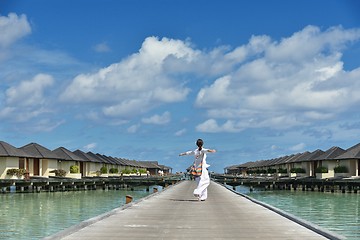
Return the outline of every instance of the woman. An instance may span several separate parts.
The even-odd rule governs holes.
[[[194,191],[193,193],[195,197],[197,197],[199,201],[205,201],[206,198],[207,200],[207,188],[210,184],[210,180],[207,168],[211,165],[206,164],[206,153],[209,152],[213,153],[217,151],[213,149],[207,149],[203,148],[203,141],[202,139],[198,139],[196,143],[198,147],[198,148],[192,151],[188,151],[183,153],[180,153],[179,156],[190,155],[195,155],[195,160],[193,165],[191,168],[190,172],[195,178],[196,183],[197,181],[197,187]]]

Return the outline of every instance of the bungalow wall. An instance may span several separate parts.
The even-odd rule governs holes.
[[[58,165],[57,163],[58,168],[56,169],[61,169],[67,172],[65,173],[68,174],[70,173],[70,166],[77,165],[76,162],[77,161],[71,161],[65,160],[67,161],[62,160],[64,161],[58,161]]]
[[[349,171],[349,175],[352,176],[359,176],[358,174],[359,170],[358,172],[359,167],[358,164],[358,159],[347,159],[345,160],[340,160],[338,164],[341,166],[346,166]]]
[[[96,176],[96,172],[101,170],[99,169],[102,167],[102,163],[94,162],[88,162],[87,169],[87,174],[85,175],[90,176]]]
[[[123,165],[117,165],[117,167],[119,171],[120,174],[124,169],[125,171],[125,166]]]
[[[300,162],[297,167],[305,169],[306,173],[305,172],[306,176],[312,176],[314,172],[313,171],[312,165],[311,162]]]
[[[58,160],[52,159],[40,159],[40,161],[41,171],[40,169],[41,175],[39,176],[47,177],[51,176],[55,176],[55,173],[49,173],[52,171],[58,169]],[[31,163],[30,165],[32,165]]]
[[[358,159],[352,159],[354,160],[350,160],[349,166],[350,165],[348,169],[349,169],[349,172],[351,176],[358,176],[359,171],[357,170],[359,169],[358,162],[359,162]]]
[[[53,176],[56,174],[54,173],[49,173],[52,171],[58,169],[58,160],[52,159],[42,159],[41,162],[42,167],[41,170],[42,176],[46,177]]]
[[[321,164],[321,166],[326,167],[328,170],[328,176],[330,177],[334,177],[335,175],[334,168],[338,165],[336,161],[334,160],[323,160]]]
[[[0,179],[4,179],[8,177],[10,177],[6,175],[8,169],[17,168],[15,169],[19,168],[19,158],[17,157],[0,157]]]

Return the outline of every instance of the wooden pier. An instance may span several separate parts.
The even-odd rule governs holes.
[[[133,188],[137,186],[143,186],[147,187],[156,185],[166,187],[174,184],[181,180],[182,176],[180,175],[170,175],[166,176],[134,176],[112,177],[87,177],[79,179],[64,178],[58,177],[52,177],[48,178],[44,177],[33,177],[29,179],[0,179],[0,192],[3,193],[16,192],[20,193],[35,192],[44,192],[67,191],[80,191],[85,190],[108,189],[114,189]]]
[[[360,192],[360,178],[343,178],[321,179],[317,179],[313,177],[292,178],[288,177],[283,178],[267,177],[245,177],[230,175],[214,174],[210,177],[215,181],[219,183],[229,185],[234,187],[242,185],[249,187],[251,192],[255,188],[265,190],[271,189],[282,190],[289,190],[329,192],[356,193]]]
[[[88,220],[51,236],[45,238],[46,240],[61,239],[67,240],[118,239],[277,239],[309,240],[330,239],[342,239],[344,238],[310,223],[306,222],[266,205],[262,205],[256,201],[236,193],[215,182],[211,182],[208,191],[209,198],[205,201],[197,201],[192,194],[195,185],[195,181],[182,181],[177,184],[167,188],[144,199],[129,204],[97,217]]]

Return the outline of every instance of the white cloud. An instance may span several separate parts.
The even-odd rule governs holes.
[[[207,109],[208,115],[211,119],[198,126],[198,130],[215,132],[226,131],[237,131],[244,128],[266,127],[275,128],[288,128],[307,125],[314,121],[319,121],[333,118],[351,109],[360,103],[360,98],[358,94],[360,87],[360,68],[345,72],[341,59],[342,55],[340,51],[353,42],[360,40],[360,29],[351,29],[347,30],[340,27],[334,27],[322,32],[318,27],[309,26],[278,42],[271,41],[269,37],[263,36],[259,37],[253,36],[248,45],[237,47],[233,52],[226,54],[230,59],[238,64],[237,68],[219,77],[211,85],[202,87],[196,97],[196,107]],[[231,119],[221,126],[217,124],[217,119]],[[259,43],[250,52],[251,40]]]
[[[50,132],[54,130],[56,128],[65,123],[65,120],[55,121],[54,121],[50,119],[39,119],[41,120],[37,121],[30,126],[32,127],[28,127],[28,131],[31,132]]]
[[[22,15],[18,16],[17,14],[13,13],[9,13],[7,17],[5,16],[0,16],[0,47],[6,47],[14,43],[14,42],[30,33],[31,33],[31,28],[26,16]]]
[[[297,144],[293,146],[290,147],[289,150],[295,152],[300,152],[304,150],[306,146],[306,144],[304,143],[300,143],[298,144]]]
[[[105,42],[101,43],[100,43],[94,46],[94,50],[97,52],[102,53],[109,52],[111,50],[107,43]]]
[[[94,143],[90,143],[84,146],[83,149],[85,149],[85,151],[90,151],[96,148],[97,147],[97,143],[93,142]]]
[[[43,74],[39,74],[30,80],[26,80],[19,83],[18,84],[8,88],[5,92],[5,96],[4,101],[2,104],[2,108],[0,111],[0,119],[7,119],[13,122],[26,122],[37,117],[42,116],[41,121],[47,121],[45,115],[52,113],[54,110],[50,107],[49,98],[45,94],[46,90],[50,88],[54,84],[54,80],[51,75]],[[59,124],[53,122],[54,125],[61,125]],[[50,128],[48,127],[44,127],[43,130]],[[39,124],[44,126],[47,124]]]
[[[169,123],[171,120],[171,114],[169,112],[165,112],[161,115],[156,114],[148,118],[144,118],[143,117],[142,122],[148,124],[152,124],[161,125]]]
[[[94,120],[100,121],[104,116],[113,119],[109,122],[123,122],[144,114],[163,105],[185,101],[191,91],[198,91],[194,107],[206,110],[208,120],[198,125],[196,130],[207,132],[238,132],[248,128],[270,128],[283,129],[301,126],[308,126],[311,122],[329,120],[349,110],[360,102],[360,67],[346,72],[342,59],[342,51],[350,44],[360,39],[360,30],[335,27],[323,31],[316,26],[309,26],[289,36],[277,41],[265,35],[251,37],[246,44],[235,47],[223,46],[208,50],[196,50],[188,40],[184,41],[174,39],[150,37],[145,39],[139,51],[120,61],[103,68],[94,73],[83,73],[77,75],[60,95],[60,100],[64,103],[91,105],[95,107],[88,111]],[[31,106],[37,103],[42,107],[37,114],[47,110],[44,106],[46,97],[44,91],[54,84],[50,81],[38,82],[33,79],[8,88],[6,104],[0,112],[0,116],[9,116],[19,106]],[[170,115],[164,114],[141,119],[144,123],[164,124],[170,121]],[[98,44],[98,50],[107,50],[107,43]],[[207,86],[200,87],[199,92],[196,87],[207,81]],[[127,130],[137,131],[136,127]],[[88,113],[79,113],[82,117]],[[36,82],[39,87],[35,89]]]
[[[51,110],[42,106],[20,107],[22,106],[7,106],[1,109],[0,110],[0,119],[7,120],[8,120],[13,123],[17,123],[26,122],[39,116],[48,114],[52,112]]]
[[[118,63],[113,64],[93,74],[81,74],[74,78],[72,82],[61,95],[61,100],[80,103],[84,103],[95,102],[103,104],[103,111],[105,115],[122,117],[125,116],[143,113],[160,104],[184,101],[190,90],[183,86],[183,82],[178,82],[171,77],[171,73],[164,71],[164,66],[165,62],[168,57],[178,58],[191,60],[195,52],[183,41],[164,38],[160,40],[154,37],[148,37],[143,43],[139,52],[132,55]]]
[[[33,106],[42,105],[46,101],[44,97],[44,93],[45,89],[52,86],[54,82],[52,76],[45,74],[37,74],[32,80],[28,81],[22,81],[19,85],[11,87],[6,90],[6,102],[8,105],[27,106]]]
[[[278,146],[274,145],[272,145],[271,148],[271,150],[278,150],[280,148]]]
[[[131,126],[127,129],[128,134],[129,133],[136,133],[140,127],[140,125],[139,124],[135,124]]]
[[[217,133],[218,132],[230,132],[234,133],[235,132],[239,132],[243,130],[243,128],[239,126],[233,121],[229,120],[224,123],[223,125],[219,125],[215,119],[210,119],[196,126],[196,130],[199,132]]]
[[[186,133],[187,130],[184,128],[176,132],[175,133],[174,135],[177,136],[181,136]]]

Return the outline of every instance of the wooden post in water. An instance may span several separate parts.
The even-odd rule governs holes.
[[[126,195],[126,204],[130,203],[131,201],[132,203],[133,197],[131,195]]]

